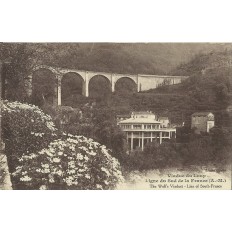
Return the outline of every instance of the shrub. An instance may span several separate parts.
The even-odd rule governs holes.
[[[8,165],[10,170],[13,189],[106,189],[111,189],[115,187],[118,182],[123,181],[122,175],[118,161],[110,155],[110,151],[100,144],[82,136],[62,135],[55,127],[51,117],[35,106],[21,103],[4,101],[2,106],[3,124],[3,138],[6,145],[5,151],[8,158]]]
[[[175,142],[171,141],[172,142],[163,142],[161,145],[155,141],[148,143],[145,147],[143,152],[139,149],[134,151],[129,155],[125,156],[125,159],[123,163],[125,164],[125,169],[130,171],[131,170],[140,170],[138,171],[149,170],[160,169],[176,167],[181,167],[182,165],[182,159],[180,155],[177,151]]]
[[[78,122],[79,123],[82,116],[82,112],[77,108],[73,108],[69,106],[55,106],[47,104],[44,104],[41,108],[44,112],[51,116],[53,120],[58,128],[63,130],[65,129],[64,126],[69,125],[73,125],[77,126]]]
[[[115,188],[117,184],[123,181],[123,178],[118,161],[110,155],[110,151],[105,147],[94,141],[81,136],[64,135],[62,139],[58,139],[50,143],[48,147],[43,149],[40,151],[27,155],[23,155],[20,161],[21,164],[13,174],[14,177],[17,178],[23,189],[111,189]]]
[[[30,105],[17,102],[12,102],[4,101],[2,107],[3,139],[5,143],[5,152],[8,158],[8,164],[10,173],[14,172],[19,163],[18,159],[19,159],[24,155],[28,155],[34,152],[36,152],[47,146],[53,140],[54,140],[56,129],[52,121],[51,117],[45,114],[37,107],[33,105]],[[15,189],[17,184],[13,176],[12,176],[12,184]]]

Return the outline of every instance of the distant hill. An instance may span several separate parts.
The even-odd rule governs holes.
[[[33,47],[40,56],[41,57],[40,62],[43,63],[63,67],[87,70],[112,72],[121,73],[126,73],[161,74],[166,74],[170,73],[182,64],[184,64],[194,58],[198,54],[205,54],[217,52],[223,52],[226,50],[232,50],[232,44],[206,43],[46,43],[43,44],[28,44],[29,47]]]
[[[212,51],[209,53],[201,53],[196,55],[190,60],[192,61],[181,64],[178,66],[173,70],[172,69],[172,74],[177,75],[187,75],[189,76],[194,74],[201,73],[203,74],[210,70],[222,68],[225,68],[232,67],[232,50],[230,49],[226,49],[223,51]]]

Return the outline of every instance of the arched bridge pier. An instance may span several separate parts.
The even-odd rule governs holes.
[[[55,68],[50,66],[44,65],[40,65],[35,68],[31,74],[25,80],[26,89],[29,96],[32,94],[32,86],[33,72],[42,69],[46,69],[51,71],[55,75],[56,81],[56,85],[54,90],[56,97],[54,104],[58,105],[62,105],[62,100],[61,96],[62,88],[62,79],[65,74],[72,73],[77,74],[83,80],[82,91],[83,96],[89,97],[89,84],[92,79],[97,76],[102,76],[106,78],[109,82],[111,87],[111,91],[115,93],[115,86],[118,81],[123,78],[127,78],[133,81],[136,86],[137,92],[143,91],[151,89],[156,88],[161,84],[165,82],[167,84],[171,85],[181,83],[181,81],[189,77],[184,76],[169,76],[159,75],[127,74],[119,74],[115,73],[99,72],[80,70],[75,69]]]

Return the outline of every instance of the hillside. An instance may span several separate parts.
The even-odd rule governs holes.
[[[231,44],[197,43],[38,43],[28,43],[23,44],[25,48],[33,57],[35,64],[45,64],[60,67],[69,68],[98,71],[103,71],[121,73],[125,73],[160,74],[165,74],[172,73],[179,66],[184,63],[188,62],[198,54],[207,54],[211,52],[216,52],[223,51],[227,49],[231,49]],[[13,44],[0,43],[0,59],[5,60],[9,60],[16,55],[17,57],[17,52],[24,49],[21,44],[17,43]]]
[[[190,61],[195,55],[200,53],[205,54],[215,51],[223,51],[232,47],[230,44],[190,43],[146,43],[132,43],[128,44],[122,43],[79,43],[77,44],[46,44],[40,45],[41,51],[47,55],[43,57],[43,62],[57,66],[82,69],[87,70],[102,71],[122,73],[133,73],[156,74],[166,74],[170,72],[178,66],[183,63]],[[47,50],[50,54],[48,56]]]
[[[190,76],[190,75],[202,73],[203,74],[212,69],[232,67],[232,49],[226,49],[223,51],[212,51],[209,53],[202,54],[204,53],[202,53],[195,55],[191,61],[181,64],[174,69],[171,73],[174,75],[186,75]]]

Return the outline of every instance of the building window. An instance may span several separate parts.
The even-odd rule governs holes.
[[[152,125],[144,125],[144,129],[151,129],[152,127]]]
[[[142,125],[133,125],[133,129],[142,129]]]
[[[162,137],[169,137],[169,133],[167,132],[162,132]]]
[[[208,120],[213,121],[214,120],[214,116],[213,115],[209,115],[208,118]]]
[[[122,125],[122,128],[125,129],[131,129],[131,125]]]
[[[140,135],[140,133],[138,132],[133,132],[133,136],[135,137],[139,137]]]
[[[158,136],[159,138],[159,132],[154,132],[153,131],[152,136],[157,138]]]

